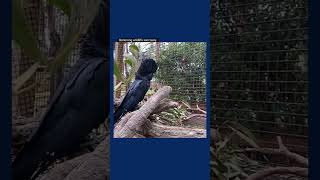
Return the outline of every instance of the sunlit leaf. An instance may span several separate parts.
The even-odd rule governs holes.
[[[129,50],[133,55],[136,59],[139,59],[139,48],[135,45],[133,44],[129,46]]]
[[[120,88],[123,83],[122,82],[118,83],[114,88],[114,91],[116,91]]]
[[[135,63],[133,59],[129,57],[126,57],[125,59],[125,63],[131,66],[132,67],[136,66],[135,65]]]

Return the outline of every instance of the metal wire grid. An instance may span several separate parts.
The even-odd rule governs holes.
[[[206,69],[206,44],[202,42],[139,42],[134,44],[140,48],[139,60],[151,58],[156,60],[158,67],[158,69],[152,80],[150,89],[154,91],[164,86],[172,86],[172,91],[170,94],[170,98],[177,101],[183,101],[192,106],[198,105],[202,109],[206,109],[206,84],[205,80],[206,72],[205,67]],[[114,54],[117,58],[118,67],[120,67],[119,58],[125,57],[129,52],[129,46],[133,43],[127,42],[120,46],[117,41],[115,44]],[[126,63],[122,63],[124,67],[121,67],[121,72],[127,76],[130,73],[126,72],[130,69]],[[115,97],[119,98],[124,96],[127,88],[122,88],[121,93],[117,95],[118,90],[114,92]],[[118,56],[118,53],[121,53],[125,56]],[[159,48],[159,52],[156,47],[158,43]]]
[[[67,16],[63,14],[60,10],[54,8],[51,14],[49,12],[49,6],[47,0],[27,0],[24,5],[26,20],[32,31],[38,39],[39,49],[50,57],[52,48],[57,48],[59,47],[53,47],[60,44],[54,44],[50,32],[55,31],[59,41],[63,39],[65,25],[68,23]],[[43,67],[38,69],[34,76],[21,88],[25,90],[24,91],[12,97],[12,108],[13,118],[18,117],[33,117],[42,112],[47,107],[49,99],[54,90],[51,83],[54,77],[49,72],[47,68]],[[35,61],[24,54],[23,50],[21,50],[17,44],[13,44],[12,51],[12,80],[14,80],[32,66]],[[65,75],[79,58],[80,42],[79,42],[69,56],[68,62],[64,66],[62,72],[62,76]],[[51,15],[52,21],[48,20]],[[79,18],[79,23],[81,23],[81,18]]]
[[[212,98],[212,127],[222,127],[222,123],[226,121],[236,121],[246,126],[254,132],[262,146],[277,147],[275,136],[280,135],[291,150],[307,155],[308,151],[308,73],[307,63],[308,59],[308,5],[306,0],[248,1],[241,1],[231,0],[223,1],[215,0],[212,7],[212,27],[211,31],[212,37]]]
[[[164,85],[168,85],[172,87],[172,93],[170,94],[170,98],[180,101],[184,101],[192,105],[198,105],[205,109],[206,99],[206,84],[205,80],[206,72],[206,44],[201,42],[170,42],[168,43],[161,43],[160,47],[165,47],[169,48],[174,49],[173,52],[164,48],[160,51],[160,57],[157,62],[159,66],[156,76],[156,82]]]
[[[29,117],[33,116],[34,105],[35,97],[34,98],[35,91],[33,87],[27,91],[21,92],[16,97],[12,97],[16,102],[12,104],[18,106],[11,108],[17,111],[12,113],[16,116],[22,116]],[[41,24],[42,19],[40,15],[40,5],[39,1],[35,0],[29,0],[24,2],[24,7],[25,15],[27,22],[30,26],[32,31],[37,35],[39,34],[39,24]],[[33,60],[26,56],[23,50],[20,50],[18,46],[14,46],[12,53],[13,64],[14,68],[13,69],[13,73],[15,76],[20,75],[33,65]],[[33,77],[21,88],[28,88],[34,86],[35,82],[35,78]],[[17,53],[21,53],[18,56]]]

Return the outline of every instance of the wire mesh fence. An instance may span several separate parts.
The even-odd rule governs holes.
[[[286,146],[292,151],[308,156],[308,29],[308,3],[304,0],[289,0],[267,1],[229,0],[225,1],[213,0],[212,4],[211,41],[212,45],[212,96],[212,112],[211,127],[224,129],[226,122],[236,122],[248,128],[255,136],[262,147],[279,147],[274,137],[281,136]],[[263,162],[274,166],[288,161],[282,160]],[[236,140],[235,144],[240,143]]]
[[[46,108],[50,99],[62,78],[79,58],[80,44],[80,40],[74,49],[68,56],[68,60],[66,64],[64,64],[62,69],[54,74],[50,74],[48,67],[44,66],[37,69],[36,73],[30,78],[18,92],[12,95],[12,109],[13,119],[18,118],[28,118],[37,116],[40,113]],[[24,11],[27,25],[29,26],[37,40],[39,49],[51,60],[61,46],[61,42],[64,37],[66,24],[68,23],[68,17],[60,10],[48,4],[48,0],[29,0],[24,2]],[[17,44],[13,42],[12,49],[12,80],[13,82],[30,68],[36,61],[27,56],[21,48]],[[79,17],[79,23],[81,23],[81,17]]]
[[[151,85],[151,91],[156,90],[165,85],[173,87],[170,96],[171,99],[179,101],[183,101],[193,106],[197,105],[205,109],[206,97],[206,83],[205,79],[206,71],[206,44],[201,42],[128,42],[122,43],[120,48],[119,45],[121,43],[116,43],[115,56],[115,60],[125,78],[131,77],[131,82],[134,79],[130,72],[132,68],[134,74],[141,60],[150,58],[155,59],[158,65],[158,69]],[[139,50],[139,57],[136,59],[137,63],[136,67],[132,67],[129,62],[131,54],[130,49],[131,45],[137,46]],[[126,88],[121,90],[121,94],[124,95]],[[120,98],[120,94],[115,97]],[[116,80],[115,84],[118,84]]]

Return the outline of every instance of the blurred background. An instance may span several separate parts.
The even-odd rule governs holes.
[[[283,155],[273,155],[254,152],[235,153],[238,149],[242,151],[247,148],[278,148],[277,136],[281,137],[285,146],[291,151],[303,156],[308,157],[308,71],[308,32],[309,28],[308,21],[308,0],[272,0],[268,1],[258,0],[211,0],[211,57],[212,61],[211,78],[211,112],[211,125],[212,131],[216,132],[220,138],[213,138],[211,143],[212,163],[212,176],[221,179],[244,179],[251,174],[268,167],[289,167],[297,165]],[[284,173],[265,178],[274,180],[283,179],[306,179],[306,177],[300,177]]]
[[[69,71],[80,57],[81,44],[86,38],[86,32],[98,9],[100,0],[93,0],[89,2],[85,0],[76,1],[34,0],[14,0],[12,3],[13,12],[12,23],[12,159],[16,154],[35,129],[39,126],[39,118],[48,106],[49,102],[62,79]],[[96,146],[100,140],[104,138],[106,134],[105,128],[100,128],[99,132],[90,135],[91,143],[84,145],[80,154],[86,152]]]

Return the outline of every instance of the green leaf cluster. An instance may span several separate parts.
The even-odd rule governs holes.
[[[40,49],[38,42],[37,37],[35,33],[31,31],[31,28],[27,21],[24,10],[25,1],[21,0],[12,0],[12,31],[13,33],[12,38],[27,55],[35,61],[34,65],[30,67],[27,71],[21,74],[18,78],[13,81],[13,90],[16,92],[28,81],[41,65],[48,66],[51,71],[53,72],[63,65],[67,60],[69,54],[74,47],[78,41],[81,35],[85,33],[96,15],[98,11],[99,4],[100,0],[82,0],[78,1],[74,0],[49,0],[49,4],[61,10],[64,14],[68,16],[68,22],[65,28],[65,33],[62,45],[59,49],[53,60],[49,62],[47,57]],[[81,23],[79,23],[79,19],[81,19]]]

